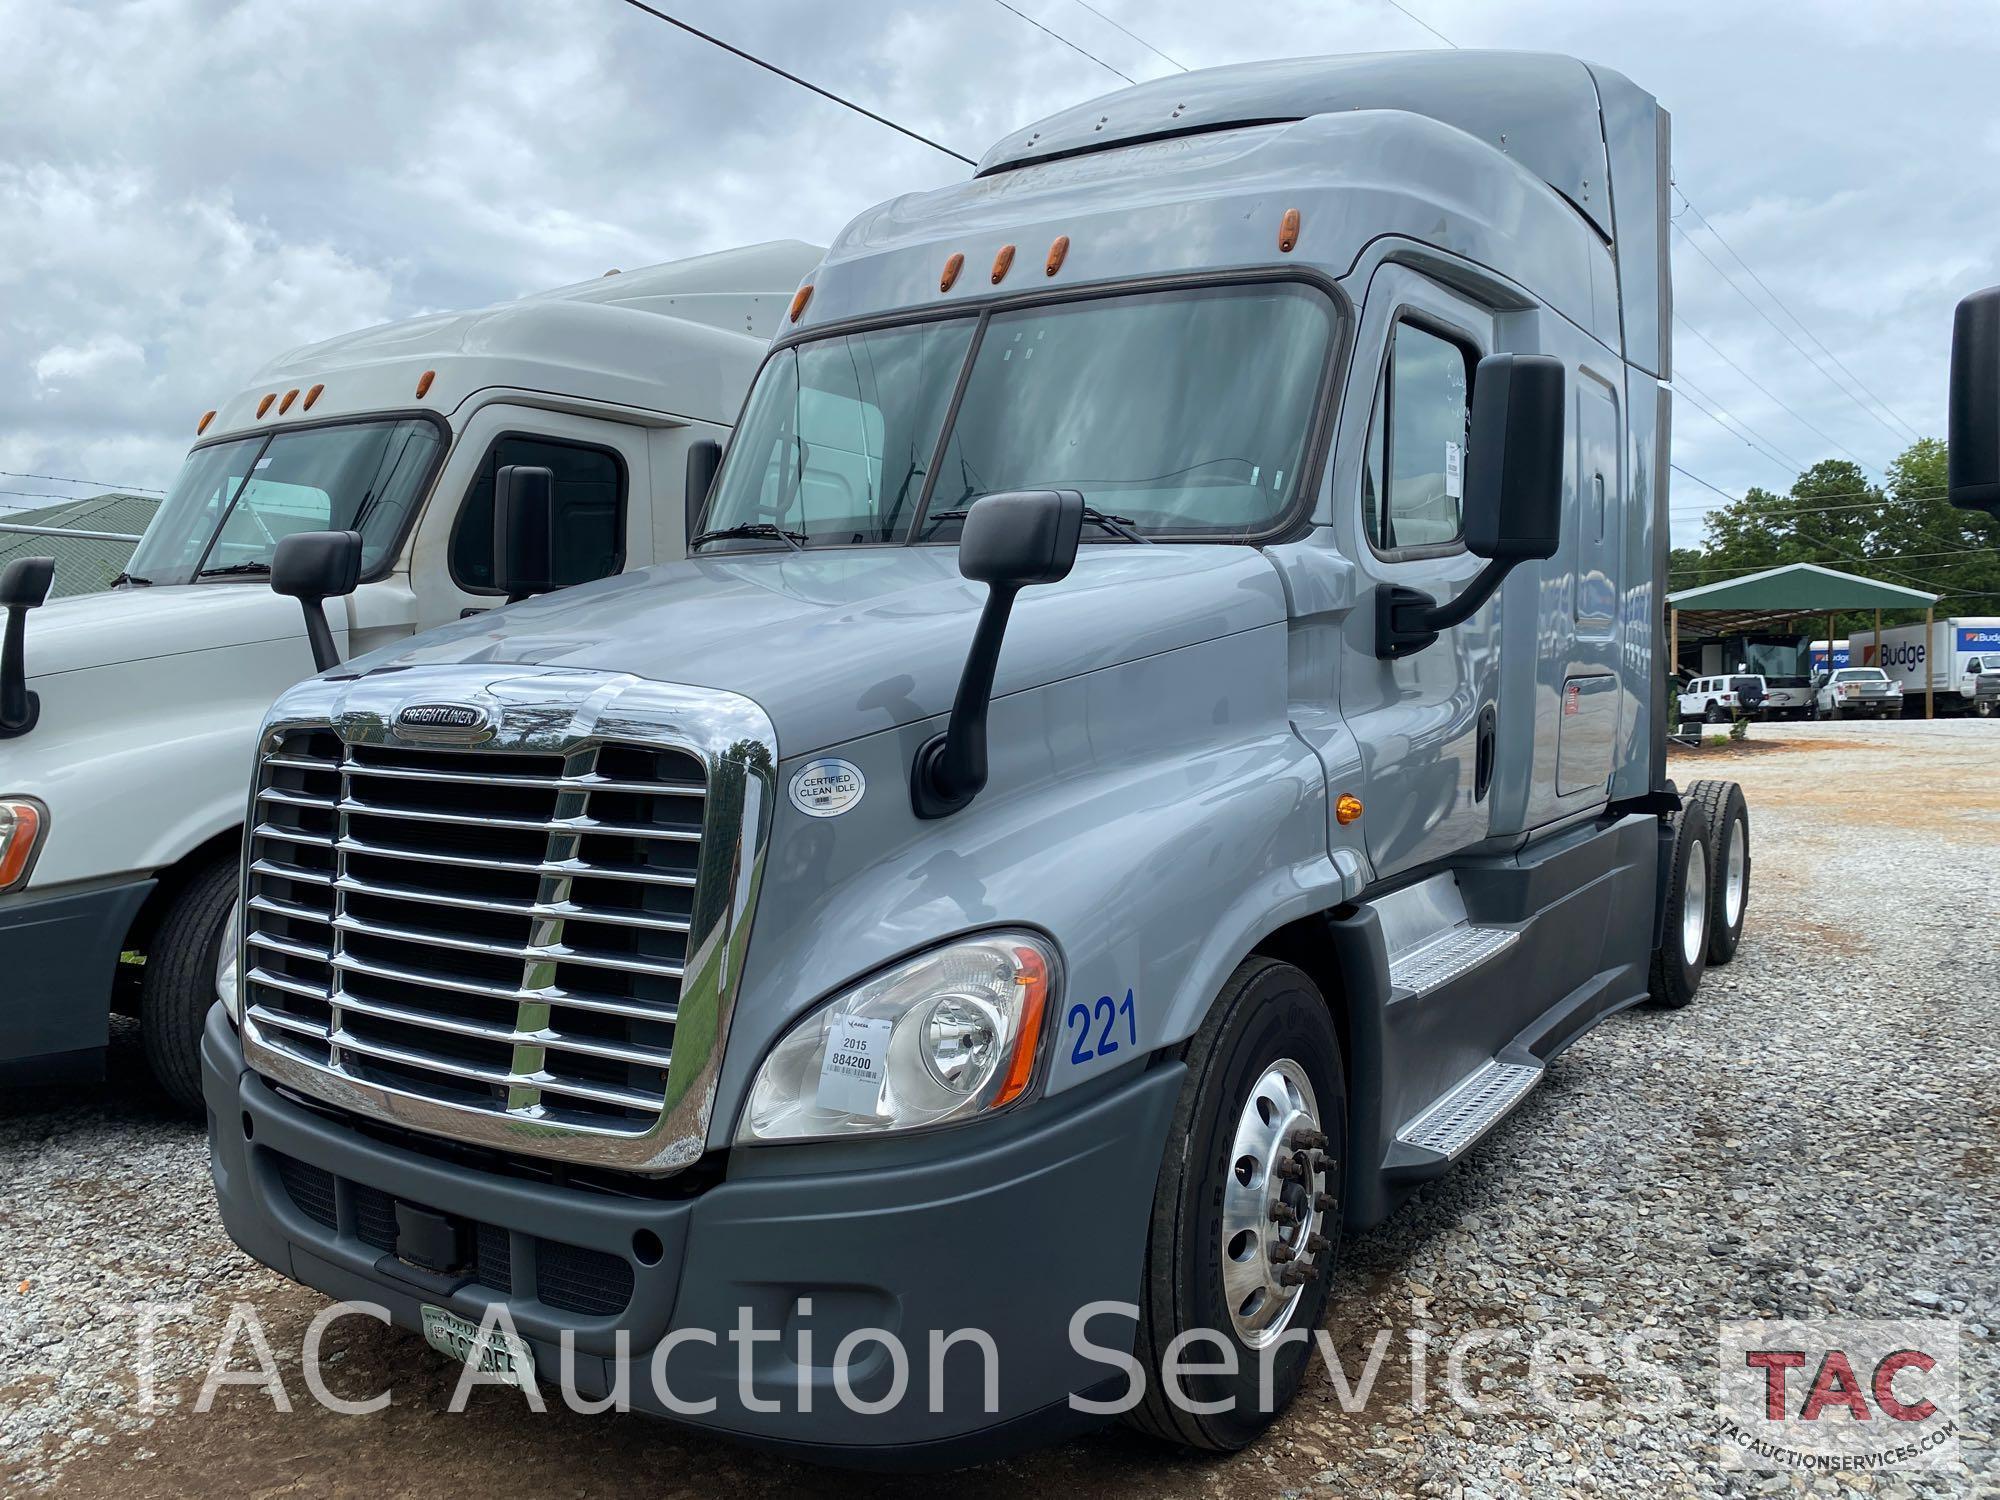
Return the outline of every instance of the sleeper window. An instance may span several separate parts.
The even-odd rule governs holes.
[[[1371,422],[1363,484],[1364,523],[1369,542],[1380,551],[1453,544],[1462,534],[1461,514],[1469,414],[1470,356],[1460,345],[1410,323],[1398,324]]]

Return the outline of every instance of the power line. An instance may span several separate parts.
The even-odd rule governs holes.
[[[1182,72],[1189,71],[1188,67],[1164,52],[1115,19],[1084,0],[1075,0],[1076,4],[1134,40]]]
[[[1677,375],[1670,389],[1708,417],[1727,433],[1794,476],[1804,471],[1804,466],[1768,441],[1759,439],[1747,425],[1735,418],[1684,375]],[[1733,421],[1736,427],[1728,425]]]
[[[1453,49],[1458,50],[1458,44],[1396,0],[1386,0],[1392,7]]]
[[[1004,0],[993,0],[997,5],[1094,63],[1124,80],[1127,84],[1136,84],[1136,80],[1038,20]]]
[[[1848,377],[1915,440],[1922,436],[1870,388],[1805,324],[1721,234],[1682,191],[1676,187],[1687,209],[1760,287],[1776,306],[1780,308],[1818,348],[1822,350]]]
[[[73,477],[0,470],[0,477],[92,486],[100,490],[148,494],[165,494],[163,490],[141,486],[112,484]],[[9,493],[24,493],[16,491],[5,491]],[[69,498],[61,495],[53,498]]]
[[[710,34],[642,0],[622,0],[625,4],[854,112],[969,166],[977,166],[976,161],[912,129]]]
[[[1866,469],[1868,464],[1850,449],[1808,420],[1794,408],[1777,396],[1746,370],[1702,332],[1676,312],[1673,320],[1707,347],[1759,391],[1790,415],[1803,426]]]

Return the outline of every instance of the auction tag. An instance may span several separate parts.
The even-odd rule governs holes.
[[[1461,498],[1463,490],[1463,449],[1459,443],[1447,441],[1445,447],[1444,487],[1446,496],[1452,498]]]
[[[894,1022],[890,1019],[843,1015],[834,1021],[828,1036],[816,1098],[820,1108],[852,1114],[871,1115],[877,1114]]]

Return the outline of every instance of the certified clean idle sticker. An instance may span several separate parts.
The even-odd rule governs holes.
[[[865,790],[865,778],[857,766],[840,758],[820,758],[807,763],[796,772],[790,783],[790,798],[799,811],[813,817],[831,817],[847,811],[861,799]]]
[[[874,1115],[878,1108],[894,1023],[891,1019],[842,1015],[834,1020],[827,1039],[815,1100],[822,1109],[854,1114]]]

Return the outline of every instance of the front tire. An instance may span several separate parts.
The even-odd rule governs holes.
[[[201,1037],[208,1009],[216,998],[216,975],[222,935],[239,887],[238,864],[232,857],[201,867],[166,906],[148,947],[140,993],[140,1026],[145,1056],[156,1081],[177,1105],[196,1111],[202,1106],[200,1054]]]
[[[1188,1066],[1156,1190],[1135,1352],[1146,1371],[1145,1397],[1126,1420],[1151,1436],[1198,1449],[1235,1452],[1254,1439],[1297,1394],[1309,1363],[1311,1339],[1277,1342],[1291,1330],[1313,1331],[1324,1316],[1338,1255],[1347,1122],[1345,1078],[1339,1044],[1325,999],[1305,972],[1272,959],[1255,957],[1237,967],[1200,1030],[1178,1053]],[[1191,1330],[1211,1330],[1231,1345],[1235,1374],[1189,1374],[1179,1386],[1192,1401],[1178,1404],[1168,1394],[1161,1373],[1170,1343]],[[1182,1362],[1206,1365],[1224,1362],[1212,1338],[1187,1344]],[[1272,1366],[1270,1409],[1261,1399],[1262,1362]],[[1228,1402],[1215,1412],[1183,1410],[1184,1403]]]
[[[1747,918],[1751,871],[1747,805],[1739,785],[1731,781],[1698,779],[1683,796],[1701,804],[1710,830],[1712,847],[1707,954],[1710,966],[1727,965],[1736,954]]]
[[[1668,819],[1673,845],[1662,899],[1665,909],[1661,944],[1653,953],[1648,988],[1651,1001],[1662,1008],[1680,1009],[1691,1003],[1708,963],[1709,873],[1713,866],[1711,837],[1705,807],[1690,798]]]

